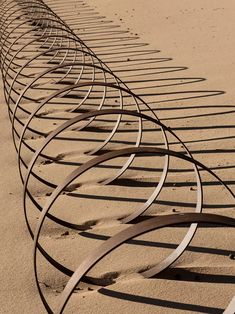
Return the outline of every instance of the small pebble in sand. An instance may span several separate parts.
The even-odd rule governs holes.
[[[65,232],[61,234],[61,236],[65,236],[69,235],[69,231],[65,231]]]
[[[46,160],[40,163],[43,165],[50,164],[54,162],[51,160]]]

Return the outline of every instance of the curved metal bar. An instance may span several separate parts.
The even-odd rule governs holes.
[[[61,192],[66,190],[66,189],[73,181],[77,177],[93,167],[99,164],[112,159],[119,157],[133,154],[138,155],[154,154],[158,156],[162,156],[169,155],[189,162],[198,166],[205,170],[217,179],[227,190],[233,198],[235,198],[234,194],[229,187],[225,185],[215,173],[205,166],[199,162],[194,159],[176,152],[164,149],[148,147],[141,147],[137,148],[132,148],[119,150],[104,154],[93,159],[89,161],[73,171],[65,180],[65,181],[58,186],[57,187],[49,198],[46,204],[41,213],[38,223],[36,231],[34,235],[34,247],[35,249],[34,254],[35,275],[37,279],[36,262],[36,257],[37,247],[40,235],[41,230],[45,219],[54,203]],[[178,259],[191,241],[196,231],[192,227],[197,227],[197,224],[192,224],[184,238],[175,251],[168,256],[167,258],[150,269],[142,273],[143,276],[149,277],[155,275],[168,267]],[[39,291],[41,289],[37,283]],[[160,219],[160,216],[155,219]]]
[[[69,88],[61,89],[57,91],[45,99],[35,110],[31,112],[24,110],[24,112],[30,115],[26,123],[24,124],[17,119],[16,114],[19,107],[22,111],[24,109],[19,105],[22,98],[30,87],[38,80],[45,75],[53,71],[69,66],[73,65],[77,65],[89,67],[93,69],[98,69],[105,73],[112,75],[112,73],[108,72],[101,67],[96,65],[90,64],[86,64],[78,62],[73,63],[66,63],[49,69],[40,74],[32,81],[30,83],[22,92],[16,103],[13,114],[12,121],[12,130],[13,140],[17,151],[20,158],[20,153],[21,147],[23,142],[23,138],[26,131],[28,129],[33,132],[39,134],[34,130],[29,128],[29,125],[32,120],[37,114],[49,101],[58,96],[72,90]],[[22,124],[23,129],[20,137],[14,128],[15,120]],[[106,78],[103,86],[105,87],[103,96],[99,105],[99,109],[101,109],[104,103],[105,95],[105,91],[108,86],[110,87],[111,85],[107,85]],[[16,134],[20,139],[19,143],[19,147],[17,147],[15,139]],[[81,86],[94,86],[93,81]],[[89,89],[83,100],[87,98],[90,94],[91,88]],[[80,87],[81,83],[77,83],[72,86]],[[84,125],[87,126],[91,121],[91,120]],[[117,125],[113,132],[117,129],[118,125]],[[84,102],[82,101],[79,103],[81,104]],[[75,110],[71,110],[72,113]],[[122,98],[120,96],[121,100],[122,102]],[[122,109],[122,104],[120,106]]]
[[[139,111],[141,111],[138,104],[136,100],[138,99],[142,101],[142,100],[130,91],[118,85],[115,85],[110,83],[94,82],[88,82],[90,83],[83,82],[85,83],[80,83],[70,86],[68,86],[63,89],[58,91],[51,95],[42,102],[31,115],[24,127],[24,131],[22,132],[25,132],[27,125],[31,120],[36,113],[46,104],[52,99],[62,93],[73,89],[87,86],[91,85],[96,86],[105,86],[116,89],[120,90],[129,94],[134,97],[138,112]],[[130,156],[126,164],[119,170],[114,178],[105,180],[103,184],[107,184],[119,177],[129,166],[132,162],[134,158],[134,154]],[[163,127],[161,130],[163,134],[165,144],[167,147],[167,138]],[[138,146],[140,142],[141,138],[139,134],[139,137],[136,146]],[[140,130],[139,128],[139,132],[141,132]],[[19,152],[18,155],[20,156]]]
[[[119,115],[126,115],[133,116],[150,121],[154,122],[155,124],[159,126],[159,122],[158,121],[140,113],[125,110],[117,109],[108,109],[104,110],[100,110],[93,112],[89,112],[69,120],[63,124],[54,131],[48,135],[44,142],[34,155],[28,167],[24,182],[24,193],[23,195],[25,212],[25,216],[29,230],[31,228],[28,222],[27,216],[26,201],[26,196],[28,193],[28,184],[30,177],[32,174],[32,170],[38,158],[42,153],[43,151],[51,141],[63,131],[67,128],[79,122],[89,118],[93,116],[103,116],[112,114]],[[147,210],[152,203],[160,192],[164,183],[166,178],[167,168],[164,168],[159,182],[154,192],[149,199],[140,210],[136,213],[124,218],[124,222],[126,223],[132,220]],[[78,229],[82,226],[76,225],[76,229]],[[53,183],[49,182],[51,187]],[[53,187],[56,187],[55,183]],[[73,229],[75,226],[73,224]]]
[[[58,306],[55,311],[52,311],[45,299],[43,295],[43,302],[45,306],[51,310],[49,313],[62,314],[73,292],[83,278],[101,259],[124,243],[136,237],[151,231],[174,225],[178,225],[188,223],[196,224],[201,223],[218,224],[231,227],[235,227],[235,219],[224,216],[212,214],[192,213],[187,213],[183,214],[177,214],[155,217],[146,221],[141,222],[126,229],[117,234],[106,241],[94,250],[78,267],[70,279],[61,295]],[[36,263],[36,240],[35,238],[34,246],[35,250],[34,257],[34,262],[35,276],[37,280],[37,286],[41,292],[37,278]]]
[[[24,75],[21,73],[26,66],[37,58],[41,56],[51,52],[55,52],[55,53],[61,49],[69,51],[67,50],[70,48],[63,48],[59,47],[57,48],[51,48],[45,51],[39,53],[35,56],[34,57],[29,59],[26,63],[24,63],[17,72],[10,86],[8,93],[8,97],[6,100],[7,103],[9,103],[11,92],[12,89],[15,82],[22,84],[17,79],[19,75],[26,77],[30,77],[26,75]],[[66,77],[69,72],[69,69],[66,74],[61,78],[57,81],[55,81],[55,84],[61,81],[65,77]],[[81,52],[84,54],[84,53],[83,49],[74,48],[74,52],[80,51]],[[61,35],[56,35],[56,38],[67,38],[67,36]],[[55,54],[52,59],[51,57],[48,61],[50,63],[55,56]],[[59,62],[62,63],[65,61],[65,57]],[[76,48],[77,42],[74,38],[74,43]],[[9,53],[9,49],[11,48],[10,46],[6,55],[10,54]],[[31,31],[27,31],[27,33],[32,31],[30,30]],[[13,45],[16,41],[12,44]],[[26,85],[24,84],[23,84],[24,86]]]
[[[166,269],[180,257],[194,236],[197,229],[197,222],[209,219],[206,215],[202,216],[203,193],[201,179],[198,168],[202,168],[216,178],[227,190],[234,199],[235,196],[231,189],[212,171],[194,159],[185,145],[173,131],[160,122],[155,113],[146,102],[132,92],[123,81],[118,78],[110,69],[74,32],[70,27],[41,0],[8,0],[1,4],[0,21],[0,65],[2,73],[4,88],[4,93],[12,126],[13,141],[18,154],[18,161],[20,174],[24,187],[24,208],[26,223],[30,234],[34,241],[34,268],[36,281],[40,296],[48,312],[53,312],[43,295],[38,282],[36,257],[38,249],[46,260],[63,273],[71,277],[65,290],[62,295],[61,302],[55,313],[62,313],[65,306],[73,290],[76,280],[90,281],[90,278],[86,276],[87,271],[100,259],[125,241],[121,242],[119,236],[130,235],[134,237],[140,234],[163,227],[169,223],[167,219],[158,225],[162,216],[148,222],[136,225],[134,233],[129,233],[129,228],[111,238],[101,246],[101,250],[93,252],[90,266],[81,273],[81,264],[75,273],[57,261],[39,244],[40,232],[46,217],[57,223],[70,228],[83,230],[84,226],[74,224],[50,214],[50,210],[60,193],[67,188],[69,184],[83,173],[105,161],[124,156],[129,158],[116,175],[105,180],[99,184],[109,184],[122,175],[132,163],[135,157],[152,154],[165,158],[162,174],[155,190],[141,208],[124,218],[119,220],[123,223],[128,223],[145,212],[159,195],[163,187],[167,176],[170,156],[187,161],[192,165],[195,173],[197,185],[197,200],[194,214],[185,214],[191,216],[186,219],[191,225],[183,239],[176,249],[169,256],[152,268],[141,273],[145,278],[150,277]],[[116,133],[120,124],[122,115],[127,115],[137,117],[139,122],[138,131],[135,147],[104,154],[88,161],[70,174],[58,185],[45,179],[34,172],[34,166],[39,156],[45,158],[51,158],[42,152],[60,133],[79,121],[84,121],[84,125],[76,130],[82,130],[98,117],[112,114],[117,115],[117,120],[110,133],[100,145],[86,153],[90,155],[98,152],[108,144]],[[88,88],[84,97],[75,108],[69,111],[76,114],[76,110],[86,102],[95,86],[103,87],[103,93],[99,97],[100,102],[97,110],[78,116],[66,121],[48,135],[40,147],[36,149],[24,138],[26,130],[46,137],[44,130],[38,130],[30,125],[34,118],[38,118],[38,112],[54,98],[59,97],[65,97],[74,90],[84,87]],[[142,136],[142,119],[152,122],[161,129],[166,149],[140,147]],[[56,92],[46,97],[39,99],[30,98],[30,93],[35,83],[43,80],[47,74],[60,69],[67,69],[54,83]],[[55,189],[43,209],[30,190],[28,184],[31,176],[43,184]],[[26,201],[27,196],[41,213],[36,232],[33,232],[28,220]],[[120,104],[120,109],[103,109],[109,87],[119,92]],[[42,70],[25,75],[26,71],[34,60],[45,58],[48,68],[51,62],[58,64],[45,71]],[[168,133],[173,136],[182,146],[187,155],[185,155],[169,150]],[[133,99],[137,111],[129,111],[123,110],[125,93]],[[77,65],[80,70],[73,85],[62,88],[58,84],[62,83],[65,78],[73,77]],[[23,144],[34,156],[29,164],[23,156],[22,150]],[[91,68],[91,82],[81,82],[86,68]],[[38,104],[37,108],[27,110],[22,103],[22,99]],[[42,51],[31,57],[28,55],[32,47]],[[142,114],[142,105],[150,111],[151,117]],[[26,123],[18,113],[18,110],[29,116]],[[177,224],[181,222],[182,215],[172,215],[180,218],[172,218]],[[20,93],[17,89],[17,84],[25,89]],[[116,51],[117,44],[111,44],[112,50]],[[22,164],[27,172],[23,178]],[[103,82],[100,82],[98,76],[102,73]],[[109,82],[109,74],[116,84]],[[159,93],[159,95],[167,95],[171,93]],[[27,44],[21,42],[27,39]],[[17,148],[17,139],[19,139],[19,145]],[[101,251],[101,255],[94,252]],[[24,50],[26,55],[22,56]],[[82,62],[78,59],[82,57]],[[105,253],[103,247],[107,249]],[[25,94],[29,91],[29,95]],[[17,128],[21,128],[20,132]]]
[[[13,22],[14,24],[14,22],[19,20],[20,21],[22,17],[28,16],[27,17],[31,15],[31,19],[32,18],[32,13],[28,12],[23,13],[20,15],[18,15],[14,18],[7,24],[6,23],[7,20],[16,13],[19,13],[19,10],[17,10],[13,12],[6,18],[8,19],[5,19],[4,24],[3,22],[4,27],[0,32],[5,35],[5,33],[7,33],[7,27],[8,29]],[[63,24],[62,24],[57,18],[55,21],[62,25],[65,25]],[[7,34],[7,37],[12,33],[12,31]],[[51,13],[52,16],[56,17],[55,14],[53,14]],[[34,12],[33,14],[36,13],[43,13],[41,12]],[[27,24],[26,22],[25,24]]]
[[[52,35],[46,36],[45,35],[33,40],[28,43],[22,47],[17,50],[17,51],[11,59],[11,60],[8,65],[7,68],[5,76],[4,74],[3,77],[3,79],[6,83],[6,76],[9,68],[10,68],[11,65],[16,56],[25,48],[32,43],[34,43],[40,40],[41,39],[52,38],[56,37],[56,35]],[[11,118],[11,111],[9,107],[8,106],[9,114],[10,120]],[[59,36],[62,37],[66,38],[69,36],[63,35]],[[5,96],[7,102],[7,98],[5,94]]]

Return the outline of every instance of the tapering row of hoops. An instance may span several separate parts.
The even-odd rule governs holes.
[[[147,278],[154,276],[167,268],[179,258],[188,246],[195,234],[198,222],[219,223],[235,227],[234,219],[215,215],[202,214],[203,202],[203,191],[199,168],[203,169],[209,173],[224,186],[233,198],[235,197],[230,188],[222,182],[218,176],[205,166],[194,159],[186,146],[172,130],[161,122],[145,101],[133,93],[89,47],[41,0],[9,0],[0,2],[1,9],[0,22],[1,67],[5,99],[8,107],[9,117],[12,124],[12,134],[14,143],[18,156],[18,163],[22,182],[24,186],[24,213],[29,232],[34,241],[34,270],[39,294],[48,313],[62,313],[73,291],[81,280],[95,284],[99,279],[86,276],[87,272],[102,258],[117,247],[132,238],[155,229],[182,223],[192,223],[185,237],[175,250],[164,260],[141,274]],[[142,206],[134,212],[119,220],[123,223],[130,223],[139,216],[145,213],[159,196],[163,188],[168,173],[170,156],[187,162],[191,164],[195,174],[197,185],[197,199],[195,207],[195,213],[169,215],[153,218],[141,223],[136,224],[115,235],[104,243],[79,265],[77,269],[70,269],[54,259],[39,242],[41,230],[46,217],[60,225],[76,230],[84,230],[84,226],[69,222],[50,213],[51,208],[60,195],[82,174],[101,163],[120,157],[127,156],[127,160],[115,174],[101,183],[107,185],[126,173],[136,156],[153,155],[160,156],[165,159],[160,179],[154,191]],[[107,116],[116,117],[110,132],[101,143],[97,141],[96,145],[86,154],[90,156],[101,153],[101,155],[90,159],[68,175],[59,183],[44,178],[35,172],[35,165],[39,158],[49,161],[56,160],[56,157],[45,152],[49,145],[64,132],[79,124],[78,131],[86,130],[98,117],[102,118],[102,123],[108,123]],[[61,296],[57,309],[53,310],[47,301],[40,287],[37,270],[37,253],[38,249],[48,262],[70,278],[66,287]],[[136,118],[138,122],[136,139],[133,147],[115,150],[108,153],[101,152],[110,143],[120,127],[124,117]],[[164,148],[144,147],[142,143],[143,127],[143,122],[152,123],[161,133]],[[29,182],[31,177],[54,191],[49,197],[46,205],[42,206],[38,201],[37,196],[30,191]],[[29,210],[27,206],[27,198],[41,214],[34,232],[29,220]],[[184,154],[171,150],[168,137],[173,137],[183,148]],[[32,144],[27,134],[42,139],[37,147]],[[55,116],[49,115],[55,108],[59,108]],[[90,110],[90,99],[96,110]],[[55,117],[59,125],[55,127]],[[46,123],[34,123],[41,120]],[[83,107],[86,112],[81,114]],[[144,114],[143,111],[148,111],[148,115]]]

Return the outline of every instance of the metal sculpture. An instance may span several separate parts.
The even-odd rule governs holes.
[[[87,275],[88,271],[105,256],[128,240],[152,230],[185,223],[190,224],[188,231],[175,250],[161,262],[141,273],[146,278],[155,276],[169,267],[184,253],[197,231],[198,223],[222,224],[231,227],[235,227],[235,220],[228,217],[202,213],[203,209],[203,184],[199,170],[202,169],[214,177],[225,189],[234,201],[235,197],[233,192],[214,172],[194,158],[185,144],[172,130],[161,122],[149,104],[131,90],[126,82],[120,79],[68,25],[41,0],[8,0],[0,2],[0,64],[4,88],[4,94],[12,127],[12,137],[18,157],[19,171],[23,186],[23,204],[25,218],[28,230],[34,242],[34,268],[36,283],[41,299],[48,313],[62,313],[72,293],[80,281],[96,283],[100,285],[98,278],[93,278]],[[40,242],[41,231],[46,218],[59,225],[75,230],[87,230],[89,227],[64,219],[50,212],[60,195],[69,191],[69,186],[83,174],[105,162],[121,157],[127,158],[117,170],[99,184],[104,186],[111,184],[129,171],[138,156],[157,156],[164,159],[160,177],[153,191],[140,208],[125,216],[118,219],[121,224],[130,224],[139,216],[145,214],[158,198],[164,188],[170,166],[170,159],[175,158],[190,164],[195,175],[197,197],[195,207],[195,213],[189,213],[169,215],[160,215],[130,226],[107,240],[90,254],[76,269],[72,269],[53,258]],[[44,177],[42,173],[37,173],[35,168],[39,159],[46,163],[56,163],[59,157],[47,152],[53,142],[60,138],[62,144],[73,139],[71,134],[63,140],[63,134],[76,128],[76,144],[80,141],[79,134],[89,131],[97,123],[110,127],[107,135],[100,139],[93,138],[94,146],[83,153],[86,158],[72,173],[68,162],[66,166],[66,175],[60,181]],[[44,296],[38,280],[37,259],[37,251],[55,268],[70,278],[61,296],[57,308],[53,310]],[[122,139],[121,144],[124,148],[120,149],[120,141],[114,141],[124,124],[130,124],[133,120],[133,129],[136,134],[129,145]],[[50,189],[46,203],[42,205],[35,194],[31,191],[30,182],[32,178],[45,189]],[[147,146],[143,138],[145,134],[145,124],[154,126],[151,130],[161,134],[154,146]],[[31,210],[27,204],[28,199],[31,205],[40,215],[34,231],[29,218]],[[172,150],[169,138],[173,138],[181,147],[180,151]],[[36,143],[30,143],[35,137],[41,140]],[[105,150],[111,146],[111,151],[106,154]],[[230,313],[231,304],[225,312]]]

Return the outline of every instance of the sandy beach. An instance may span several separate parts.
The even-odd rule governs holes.
[[[235,130],[234,126],[235,110],[235,63],[233,58],[235,19],[235,3],[231,0],[222,1],[156,0],[82,0],[45,0],[45,2],[71,29],[134,93],[142,98],[148,106],[139,100],[141,113],[152,116],[152,110],[161,121],[180,138],[181,143],[171,134],[169,138],[169,149],[185,155],[184,143],[194,158],[212,170],[235,194]],[[82,282],[67,304],[65,313],[154,313],[222,313],[235,295],[235,229],[219,225],[203,225],[199,227],[192,241],[180,258],[166,270],[152,278],[146,278],[141,274],[166,258],[183,239],[189,228],[188,224],[160,229],[141,235],[122,245],[106,256],[89,271],[88,276],[97,279],[92,283]],[[126,223],[120,222],[144,205],[155,189],[162,176],[165,159],[159,156],[151,155],[136,158],[129,169],[119,178],[110,184],[105,185],[99,184],[114,176],[128,158],[123,156],[100,163],[74,179],[68,190],[60,194],[52,206],[50,213],[68,223],[63,226],[50,219],[45,219],[38,242],[53,258],[67,269],[74,271],[97,247],[119,232],[148,218],[167,214],[195,212],[198,188],[195,170],[190,163],[178,158],[171,158],[167,177],[160,195],[147,211],[133,221]],[[28,232],[24,217],[23,204],[23,189],[20,177],[16,150],[13,144],[11,126],[1,78],[0,86],[1,170],[0,188],[1,214],[0,313],[7,314],[47,313],[40,299],[35,282],[33,264],[33,242]],[[29,225],[35,234],[41,216],[35,204],[42,209],[48,205],[56,186],[63,183],[66,177],[88,161],[102,153],[135,146],[138,139],[139,126],[137,117],[122,114],[120,129],[103,149],[92,155],[87,152],[97,149],[112,131],[118,114],[97,117],[85,130],[78,129],[87,119],[58,132],[32,166],[35,176],[29,177],[28,188],[34,197],[35,203],[26,198],[26,203]],[[67,97],[66,91],[54,96],[28,124],[32,131],[26,130],[23,139],[33,150],[22,144],[21,150],[23,161],[29,166],[31,159],[46,137],[63,123],[81,114],[98,108],[100,100],[105,93],[104,109],[122,108],[136,111],[136,102],[123,90],[123,104],[120,100],[120,92],[110,87],[94,86],[86,100],[90,87],[85,83],[95,78],[90,65],[83,69],[82,88],[75,90]],[[53,94],[57,89],[72,85],[82,67],[79,63],[69,75],[70,82],[55,81],[63,75],[68,67],[46,73],[43,77],[35,79],[35,86],[25,91],[25,98],[19,103],[24,110],[16,112],[15,128],[20,135],[24,127],[19,121],[26,123],[40,102]],[[203,184],[203,213],[217,214],[235,218],[235,202],[229,191],[204,169],[200,173]],[[57,270],[38,253],[37,261],[40,289],[54,310],[70,277]],[[164,137],[161,129],[148,120],[143,123],[142,146],[164,148]],[[26,67],[22,81],[26,85],[43,70],[45,54]],[[104,77],[97,61],[95,81],[102,82]],[[15,85],[19,95],[13,93],[13,100],[17,100],[23,89],[16,81]],[[76,111],[76,95],[84,100],[84,105]],[[115,77],[107,71],[105,80],[109,83],[115,82]],[[69,228],[69,223],[85,227],[83,231]],[[28,170],[21,162],[21,171],[24,178]],[[20,139],[13,133],[18,148]],[[20,56],[27,55],[26,49]],[[91,62],[86,53],[84,58]]]

